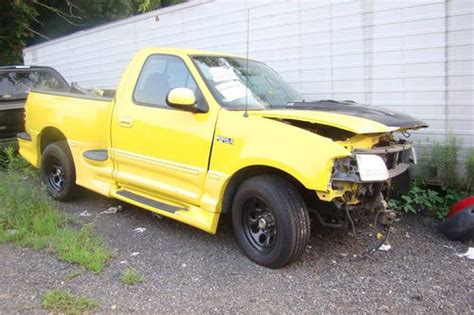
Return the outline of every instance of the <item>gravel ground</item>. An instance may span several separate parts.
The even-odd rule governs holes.
[[[454,255],[466,251],[467,245],[448,241],[436,233],[434,219],[417,216],[407,216],[395,225],[389,239],[392,248],[388,251],[379,251],[369,258],[353,258],[362,251],[357,242],[343,231],[313,227],[311,241],[302,260],[288,267],[278,270],[266,269],[251,262],[241,253],[234,240],[228,220],[224,220],[215,236],[167,219],[161,220],[152,217],[149,212],[126,205],[121,213],[107,215],[98,213],[119,203],[91,193],[85,193],[79,200],[58,205],[61,210],[77,214],[87,209],[92,215],[86,221],[95,220],[97,229],[115,256],[100,274],[82,271],[81,275],[71,280],[64,279],[68,273],[82,270],[78,267],[57,261],[51,254],[5,245],[0,246],[0,313],[41,312],[41,296],[45,291],[53,289],[69,289],[72,293],[95,297],[101,304],[100,312],[108,313],[114,309],[118,312],[197,313],[315,313],[461,313],[472,314],[474,310],[474,262]],[[120,282],[120,274],[129,265],[144,274],[147,282],[134,286],[126,286]],[[138,227],[147,228],[142,234],[133,230]]]

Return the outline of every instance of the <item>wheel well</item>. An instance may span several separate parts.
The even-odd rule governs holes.
[[[54,142],[62,141],[66,141],[67,140],[65,136],[61,131],[56,128],[52,127],[47,127],[41,132],[40,143],[40,152],[42,153],[46,147],[50,144]]]
[[[304,185],[291,175],[279,169],[273,167],[265,166],[250,166],[240,170],[231,177],[229,184],[228,184],[224,193],[221,212],[224,213],[230,213],[234,197],[237,190],[240,185],[246,180],[252,177],[258,176],[260,175],[275,174],[287,179],[301,194],[307,206],[308,206],[315,202],[317,198],[315,192],[312,190],[307,189]]]

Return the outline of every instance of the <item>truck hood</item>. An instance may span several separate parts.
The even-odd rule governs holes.
[[[277,119],[283,119],[298,120],[325,125],[331,126],[358,134],[377,133],[385,133],[399,130],[416,129],[428,127],[426,123],[409,115],[395,112],[379,107],[359,104],[352,102],[340,102],[329,100],[324,101],[306,102],[297,102],[288,104],[287,108],[283,109],[256,111],[250,113],[254,115]]]

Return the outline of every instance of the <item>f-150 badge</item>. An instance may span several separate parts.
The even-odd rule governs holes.
[[[234,143],[234,142],[233,138],[222,136],[218,135],[217,137],[217,141],[222,143],[227,144],[233,145]]]

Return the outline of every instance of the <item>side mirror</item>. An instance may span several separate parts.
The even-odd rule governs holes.
[[[171,107],[187,111],[195,112],[200,111],[195,107],[196,103],[196,97],[193,91],[188,88],[181,87],[177,88],[174,88],[170,90],[166,98],[167,104]]]

